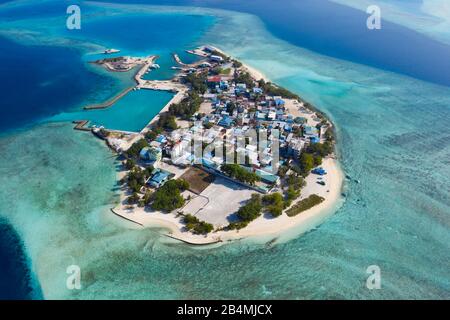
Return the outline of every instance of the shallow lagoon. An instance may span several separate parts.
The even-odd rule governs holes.
[[[132,90],[110,107],[105,109],[90,110],[86,110],[79,112],[62,113],[49,120],[52,121],[62,121],[85,120],[90,120],[90,125],[103,126],[108,129],[126,131],[137,132],[141,131],[160,110],[173,98],[174,94],[166,91],[140,90]]]
[[[220,248],[198,250],[166,240],[153,230],[136,231],[131,225],[122,225],[109,214],[108,208],[115,200],[115,163],[107,149],[89,135],[73,131],[69,125],[61,124],[48,125],[17,135],[1,138],[0,145],[4,151],[1,166],[0,212],[9,218],[24,241],[45,296],[49,298],[275,298],[306,298],[310,299],[331,298],[371,299],[392,298],[449,298],[450,286],[448,275],[450,233],[449,164],[450,152],[448,126],[450,119],[450,96],[447,88],[386,72],[321,56],[278,40],[268,33],[259,21],[245,15],[232,14],[223,19],[224,23],[212,29],[203,40],[217,45],[263,71],[271,78],[297,92],[327,112],[337,124],[345,172],[362,183],[347,182],[347,201],[336,214],[310,233],[289,242],[272,246],[258,245],[245,241]],[[65,289],[65,268],[72,263],[80,264],[84,273],[83,290],[75,292]],[[380,265],[382,272],[382,290],[370,291],[365,288],[366,267],[373,264]]]

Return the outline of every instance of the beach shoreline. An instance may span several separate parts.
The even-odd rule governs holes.
[[[160,234],[188,244],[195,245],[208,245],[222,243],[222,244],[244,239],[255,239],[263,237],[283,237],[290,231],[294,235],[287,235],[288,240],[293,236],[298,236],[318,226],[328,217],[335,213],[343,199],[342,194],[342,190],[345,176],[338,161],[332,157],[327,157],[321,166],[328,171],[327,175],[328,183],[327,190],[330,190],[324,196],[325,200],[321,203],[293,217],[288,217],[285,212],[280,217],[274,218],[268,218],[263,215],[251,222],[246,228],[239,230],[221,231],[213,232],[207,235],[196,235],[188,231],[184,231],[185,226],[182,222],[180,217],[178,217],[172,213],[166,213],[139,208],[127,209],[123,203],[126,198],[126,193],[122,190],[120,196],[120,204],[111,210],[114,214],[126,220],[134,222],[138,226],[142,228],[159,229],[165,229],[168,231]],[[304,196],[299,197],[298,201],[303,199],[312,192],[309,188],[314,185],[314,175],[310,175],[307,179],[307,186],[302,189]]]

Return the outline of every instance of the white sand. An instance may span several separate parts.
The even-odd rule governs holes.
[[[307,185],[302,191],[302,196],[298,199],[300,200],[312,194],[317,194],[325,198],[322,203],[293,217],[288,217],[284,212],[282,216],[275,218],[270,218],[262,216],[252,222],[245,228],[238,231],[221,231],[212,233],[207,236],[199,236],[183,230],[184,226],[181,222],[181,218],[176,217],[176,213],[167,214],[153,211],[147,211],[142,208],[136,208],[131,210],[127,210],[125,205],[120,205],[114,209],[115,213],[144,227],[155,228],[164,228],[169,230],[165,234],[183,241],[194,244],[206,244],[215,243],[218,241],[229,241],[248,237],[269,236],[280,236],[284,234],[289,230],[294,231],[298,234],[307,231],[321,223],[327,217],[332,213],[339,203],[341,198],[341,192],[344,176],[336,160],[332,158],[328,158],[324,160],[322,167],[329,173],[323,178],[326,182],[326,186],[322,186],[316,183],[318,176],[312,174],[307,177]]]

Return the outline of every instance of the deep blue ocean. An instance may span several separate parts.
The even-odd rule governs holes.
[[[364,27],[367,14],[323,0],[243,1],[184,0],[154,1],[136,0],[132,3],[171,5],[193,5],[239,11],[259,17],[263,23],[261,27],[245,16],[221,16],[215,22],[214,13],[148,13],[132,11],[120,16],[121,9],[81,6],[89,16],[81,32],[72,33],[64,28],[66,1],[0,7],[0,70],[2,99],[0,103],[0,216],[5,217],[0,223],[0,298],[19,299],[37,298],[266,298],[450,298],[449,252],[450,204],[450,131],[450,47],[415,31],[384,21],[382,31],[370,32]],[[160,54],[162,70],[147,77],[159,79],[172,75],[170,53],[181,52],[206,40],[230,51],[265,72],[277,82],[299,93],[329,114],[337,126],[344,171],[362,183],[347,182],[347,201],[335,215],[314,231],[285,243],[270,248],[241,242],[225,248],[198,251],[184,246],[162,243],[156,232],[122,229],[99,213],[115,199],[115,163],[107,149],[89,136],[73,132],[69,122],[85,115],[81,109],[85,104],[100,102],[130,84],[128,75],[110,76],[86,63],[92,53],[86,48],[115,47],[130,55]],[[138,130],[150,116],[157,112],[167,97],[137,96],[110,111],[89,114],[84,118],[121,129]],[[63,287],[66,265],[76,261],[86,269],[87,293],[67,293]],[[367,292],[364,287],[365,267],[374,263],[383,266],[386,290]],[[10,34],[17,29],[36,32],[35,36]],[[249,34],[262,35],[260,46],[245,36]],[[229,24],[229,28],[215,29],[216,24]],[[137,102],[142,107],[138,112],[132,108]],[[120,284],[122,294],[113,290]]]

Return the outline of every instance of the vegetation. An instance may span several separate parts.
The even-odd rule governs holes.
[[[273,96],[281,96],[285,98],[291,99],[295,99],[300,100],[300,97],[297,95],[284,88],[276,86],[269,82],[265,82],[264,79],[260,79],[262,80],[259,80],[259,87],[263,89],[266,94]]]
[[[232,60],[232,63],[234,68],[238,68],[242,67],[242,63],[241,62],[236,60]]]
[[[309,173],[314,167],[314,157],[312,154],[305,152],[303,152],[300,157],[299,161],[300,169],[301,170],[300,173],[302,176],[306,177]]]
[[[333,151],[333,145],[331,142],[327,141],[324,143],[319,143],[311,144],[307,147],[306,152],[318,156],[325,157],[332,153]]]
[[[134,143],[125,153],[125,154],[128,158],[132,158],[137,159],[139,156],[140,151],[145,147],[147,147],[149,146],[148,142],[144,139],[140,139],[140,140]]]
[[[247,72],[240,72],[235,78],[236,83],[242,83],[246,84],[246,87],[250,89],[252,89],[255,85],[254,86],[254,81],[251,75]]]
[[[325,132],[324,137],[325,138],[327,142],[333,142],[335,139],[335,134],[333,128],[329,127]]]
[[[173,104],[169,107],[169,114],[187,120],[189,119],[198,111],[203,100],[196,92],[191,92],[188,96],[179,103]]]
[[[247,184],[253,185],[257,182],[260,181],[260,177],[254,173],[248,171],[241,166],[237,164],[223,164],[221,168],[223,172],[232,178]]]
[[[287,208],[290,206],[291,206],[292,202],[297,199],[300,195],[301,194],[301,190],[296,188],[292,186],[289,186],[286,192],[284,207]]]
[[[186,225],[186,228],[196,234],[207,234],[213,231],[214,229],[213,225],[200,220],[196,217],[189,214],[188,214],[186,215],[185,215],[183,220]]]
[[[227,228],[229,230],[239,230],[245,228],[247,225],[248,227],[249,222],[245,221],[241,221],[239,222],[234,222],[229,224]]]
[[[137,204],[140,199],[138,194],[135,192],[133,192],[133,194],[127,198],[126,202],[128,203],[126,204],[132,205]]]
[[[189,183],[181,179],[176,180],[170,180],[152,194],[152,200],[151,207],[155,210],[159,210],[169,212],[182,207],[185,203],[185,199],[181,195],[181,193],[189,188]]]
[[[150,174],[148,170],[143,170],[138,166],[136,166],[130,170],[127,175],[126,180],[128,186],[133,192],[138,193],[145,184],[146,181]]]
[[[206,83],[207,79],[207,73],[202,73],[198,74],[192,73],[190,74],[189,74],[184,78],[187,83],[191,85],[193,91],[200,94],[204,94],[207,90],[207,87]]]
[[[278,176],[281,178],[284,178],[285,177],[287,172],[289,171],[289,167],[286,165],[281,165],[279,168],[278,172]]]
[[[144,207],[150,205],[150,204],[152,200],[152,192],[149,190],[147,190],[143,197],[139,200],[139,205],[140,207]]]
[[[238,210],[237,215],[242,221],[249,222],[254,220],[260,216],[261,215],[261,211],[263,207],[261,197],[259,194],[253,194],[250,200],[243,206]]]
[[[231,71],[231,69],[230,68],[226,68],[216,67],[209,71],[213,75],[229,75]]]
[[[223,61],[228,61],[229,59],[229,57],[223,53],[219,51],[215,50],[210,54],[222,57],[225,60]]]
[[[315,194],[311,195],[307,198],[302,200],[297,203],[291,208],[286,211],[287,215],[291,217],[296,215],[313,207],[319,204],[325,200],[324,198],[319,196]]]
[[[124,163],[124,167],[128,170],[130,170],[136,166],[136,161],[133,159],[127,159]]]
[[[148,131],[145,135],[145,138],[151,141],[156,139],[158,135],[158,133],[153,130]]]
[[[168,130],[171,131],[177,129],[177,127],[178,127],[176,123],[175,116],[174,116],[169,113],[161,113],[157,122],[157,123],[156,127],[162,129]]]
[[[263,196],[262,201],[264,205],[265,205],[267,210],[273,217],[277,217],[281,215],[284,208],[284,202],[282,194],[278,193],[274,193]]]

